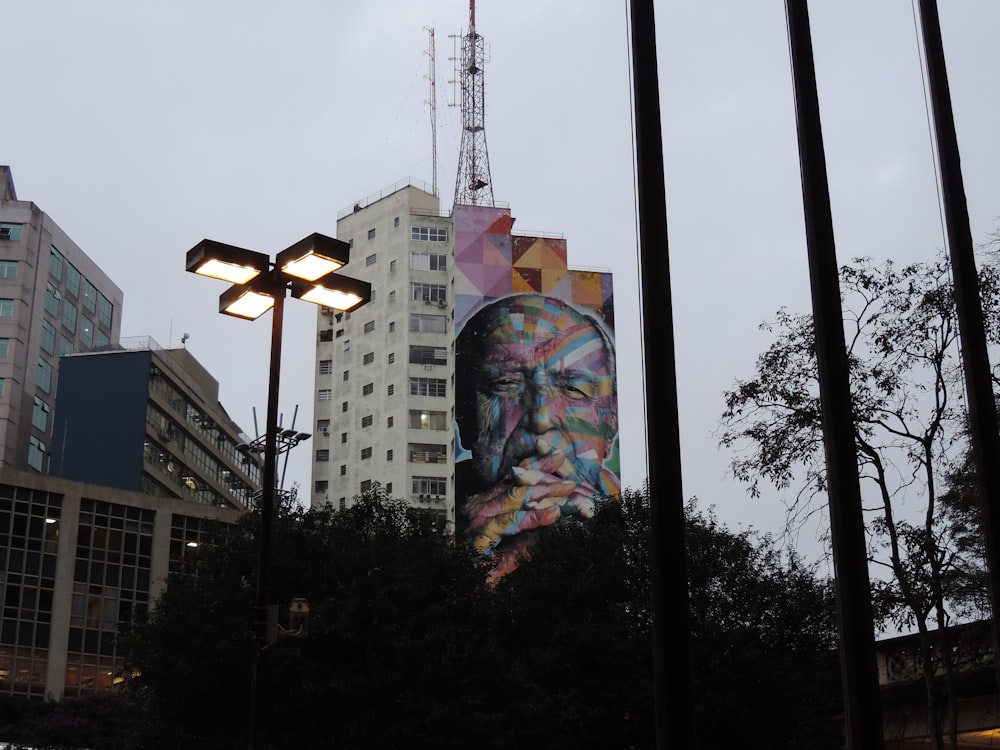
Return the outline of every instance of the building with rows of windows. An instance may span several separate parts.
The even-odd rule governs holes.
[[[353,313],[345,314],[321,308],[318,321],[313,479],[311,499],[314,505],[330,502],[342,508],[377,481],[392,495],[408,498],[412,504],[446,518],[453,462],[451,368],[452,329],[451,312],[452,223],[448,214],[440,212],[439,199],[424,188],[408,183],[395,186],[369,202],[352,206],[338,216],[337,236],[351,245],[351,260],[344,273],[372,283],[372,301]]]
[[[59,357],[70,352],[99,350],[119,339],[123,293],[38,205],[17,199],[10,167],[0,166],[0,466],[45,473],[52,442],[52,415],[55,405]]]
[[[589,343],[603,350],[605,407],[609,414],[602,424],[574,425],[574,447],[582,457],[590,449],[587,439],[600,433],[590,454],[596,472],[608,481],[602,491],[613,491],[617,484],[618,456],[614,399],[612,278],[609,272],[571,269],[567,264],[566,241],[557,235],[512,234],[513,219],[509,207],[456,205],[450,212],[441,212],[438,198],[425,187],[408,181],[391,187],[342,211],[338,217],[337,236],[351,245],[351,261],[344,272],[372,283],[372,301],[348,315],[322,309],[318,312],[312,504],[349,505],[354,497],[378,482],[392,495],[449,523],[455,520],[456,492],[463,493],[462,473],[455,470],[471,457],[456,428],[456,337],[477,313],[496,301],[528,294],[531,299],[552,299],[549,311],[571,308],[593,333]],[[596,391],[586,404],[601,402]]]

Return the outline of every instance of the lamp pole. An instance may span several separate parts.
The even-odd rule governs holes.
[[[344,242],[319,234],[312,234],[278,254],[273,265],[267,255],[206,239],[187,252],[187,271],[233,282],[233,286],[220,296],[220,312],[252,320],[272,308],[272,321],[262,483],[253,623],[253,659],[251,681],[251,709],[249,733],[249,749],[264,748],[265,677],[268,646],[269,578],[277,479],[278,433],[278,406],[284,301],[289,289],[293,296],[325,306],[345,311],[356,309],[370,301],[371,284],[335,273],[349,260],[349,246]]]

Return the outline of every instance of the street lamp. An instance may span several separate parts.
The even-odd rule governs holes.
[[[273,308],[262,489],[260,507],[260,527],[253,632],[255,641],[249,747],[253,750],[263,746],[263,679],[267,641],[268,576],[275,495],[278,446],[278,400],[284,299],[289,291],[295,297],[346,312],[356,309],[370,301],[372,287],[369,283],[337,274],[338,270],[348,262],[350,248],[347,243],[315,232],[278,253],[273,264],[266,254],[206,239],[187,252],[186,271],[227,281],[234,285],[220,295],[220,313],[253,320]]]

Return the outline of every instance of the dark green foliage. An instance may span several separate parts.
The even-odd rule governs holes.
[[[275,526],[273,600],[288,603],[294,595],[308,598],[312,607],[308,639],[282,639],[269,650],[267,746],[277,748],[479,748],[544,747],[548,750],[654,746],[648,557],[649,515],[645,495],[626,491],[621,503],[605,503],[592,523],[560,526],[542,535],[529,561],[491,587],[484,569],[469,551],[431,529],[402,504],[375,491],[346,511],[281,512]],[[828,586],[795,560],[785,563],[767,538],[729,532],[711,516],[692,510],[690,527],[698,702],[706,748],[729,747],[734,725],[742,736],[759,737],[767,748],[823,746],[835,723],[836,670],[827,658],[833,645]],[[127,641],[133,663],[142,673],[130,687],[131,719],[125,745],[131,748],[232,748],[245,746],[248,727],[251,584],[255,547],[251,518],[202,552],[192,573],[175,578],[147,621]]]
[[[122,696],[107,693],[92,693],[57,702],[41,702],[5,697],[1,703],[0,738],[18,747],[22,746],[43,750],[54,749],[65,750],[88,749],[113,750],[127,747],[122,741],[121,726],[126,707]]]

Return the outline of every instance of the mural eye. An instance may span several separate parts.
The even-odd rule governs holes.
[[[518,394],[523,390],[524,384],[523,379],[515,375],[508,375],[494,378],[491,382],[492,392],[499,395],[514,395]]]

